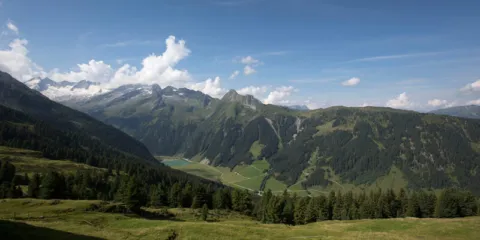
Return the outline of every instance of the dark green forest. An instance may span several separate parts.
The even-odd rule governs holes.
[[[122,203],[125,209],[134,213],[141,211],[141,207],[146,206],[158,208],[165,207],[203,209],[220,209],[236,211],[249,216],[263,223],[278,223],[294,225],[299,225],[319,221],[414,217],[421,218],[449,218],[475,216],[479,213],[479,203],[471,192],[458,189],[444,189],[437,198],[434,192],[414,191],[408,193],[402,188],[397,194],[392,190],[382,191],[381,189],[367,193],[354,194],[350,192],[330,192],[328,196],[310,197],[300,197],[291,194],[286,191],[281,195],[274,195],[268,190],[260,197],[253,195],[248,191],[195,183],[191,181],[174,180],[173,178],[160,178],[151,172],[133,171],[128,175],[111,172],[78,171],[74,174],[61,174],[53,171],[45,174],[34,174],[30,177],[15,174],[15,167],[7,161],[2,161],[0,168],[0,198],[23,198],[21,197],[48,199],[97,199]],[[28,185],[28,190],[25,195],[18,185]],[[146,173],[151,173],[151,181],[144,181]]]

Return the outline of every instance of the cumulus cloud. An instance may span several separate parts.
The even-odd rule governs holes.
[[[176,64],[190,54],[190,50],[185,45],[185,40],[179,40],[178,42],[174,36],[170,36],[165,40],[166,50],[162,55],[151,54],[142,60],[142,67],[138,70],[134,67],[126,64],[115,70],[108,64],[102,61],[91,60],[85,64],[77,64],[77,70],[64,73],[60,73],[58,70],[54,70],[50,75],[53,80],[60,81],[64,80],[73,81],[88,80],[103,83],[111,87],[116,87],[125,84],[151,84],[156,83],[162,86],[172,85],[170,86],[180,87],[184,86],[191,81],[191,77],[187,70],[183,70],[175,69]]]
[[[18,35],[19,34],[19,30],[17,26],[15,25],[9,20],[7,23],[7,28],[13,32]]]
[[[114,71],[111,66],[101,61],[90,60],[88,63],[82,64],[77,65],[79,71],[72,71],[64,73],[59,72],[59,70],[55,69],[49,73],[49,77],[53,80],[57,81],[61,81],[65,80],[68,81],[77,82],[83,80],[88,80],[97,82],[102,83],[107,83],[111,81],[113,74],[114,76]]]
[[[274,91],[270,92],[266,99],[264,101],[265,104],[287,104],[290,102],[284,98],[286,98],[290,96],[295,90],[293,86],[282,86],[277,88]]]
[[[255,73],[256,71],[254,68],[248,65],[244,67],[244,74],[246,75],[250,75]]]
[[[235,71],[230,75],[229,79],[232,80],[236,78],[239,74],[240,72],[237,70]]]
[[[388,100],[386,104],[387,107],[396,108],[408,108],[412,106],[413,104],[409,99],[409,98],[406,93],[407,92],[404,92],[400,94],[400,95],[393,99]]]
[[[196,83],[189,86],[188,87],[194,90],[200,91],[213,97],[220,98],[227,92],[227,90],[221,87],[221,79],[217,76],[214,80],[210,79],[210,78],[203,82]]]
[[[252,95],[257,98],[262,98],[269,88],[268,86],[248,86],[241,89],[237,90],[238,93],[242,95]]]
[[[480,79],[472,83],[470,83],[465,86],[461,89],[461,91],[466,92],[480,91]]]
[[[10,74],[17,79],[24,81],[29,79],[35,76],[45,77],[45,73],[42,68],[35,64],[28,56],[28,52],[27,47],[28,41],[24,39],[15,39],[9,44],[7,49],[0,50],[0,70],[6,72]]]
[[[465,104],[470,105],[480,105],[480,99],[476,99],[476,100],[469,101]]]
[[[354,86],[360,83],[360,79],[355,77],[353,78],[352,78],[343,82],[342,83],[343,86]]]
[[[325,104],[324,103],[320,103],[315,101],[310,100],[312,99],[308,99],[304,101],[304,105],[310,110],[318,109],[325,106]]]
[[[214,97],[220,97],[227,91],[221,87],[221,81],[219,77],[212,79],[208,79],[202,82],[195,83],[187,70],[180,70],[175,68],[178,62],[190,55],[190,51],[186,46],[184,40],[177,40],[174,36],[170,36],[165,40],[166,48],[162,55],[152,54],[143,59],[141,68],[137,69],[136,67],[126,64],[116,69],[103,61],[93,59],[86,63],[78,64],[75,69],[67,72],[62,72],[57,69],[46,72],[29,58],[27,47],[28,41],[23,39],[15,39],[10,43],[8,48],[0,51],[0,70],[7,72],[16,78],[22,81],[28,80],[34,77],[48,77],[56,81],[70,81],[75,82],[83,80],[87,80],[101,83],[105,87],[111,88],[126,84],[151,84],[156,83],[162,86],[187,87],[201,91]]]
[[[260,63],[258,62],[260,61],[250,56],[245,56],[247,57],[243,57],[241,60],[241,63],[248,65],[252,65]]]
[[[448,101],[446,100],[436,99],[432,99],[427,102],[428,105],[435,107],[445,106],[448,105]]]

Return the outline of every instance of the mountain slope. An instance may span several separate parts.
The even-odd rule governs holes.
[[[138,159],[154,162],[156,161],[144,145],[126,134],[87,115],[52,101],[36,91],[30,89],[22,83],[16,80],[6,73],[0,71],[0,104],[7,108],[1,109],[5,114],[10,113],[4,116],[7,122],[9,118],[17,116],[19,111],[24,114],[20,122],[27,121],[30,125],[32,120],[36,122],[40,121],[46,124],[54,131],[82,135],[85,141],[98,142],[103,148],[119,153],[123,153]],[[16,111],[8,110],[11,109]]]
[[[392,169],[398,169],[411,188],[442,188],[448,186],[462,186],[480,194],[480,186],[474,183],[480,181],[479,167],[480,163],[480,121],[386,108],[367,107],[361,108],[334,107],[309,111],[300,111],[273,105],[266,105],[251,96],[243,96],[233,91],[228,92],[220,101],[202,93],[186,89],[163,88],[155,86],[124,86],[86,101],[74,102],[73,106],[123,130],[143,142],[156,155],[179,155],[216,166],[233,167],[252,164],[256,160],[266,159],[269,165],[261,186],[271,178],[279,180],[288,185],[298,184],[304,188],[315,186],[326,187],[339,182],[357,185],[372,184],[379,179],[388,175]]]
[[[480,106],[476,105],[469,105],[467,106],[459,106],[436,110],[431,112],[431,113],[441,115],[447,115],[459,117],[470,118],[476,119],[480,119]]]

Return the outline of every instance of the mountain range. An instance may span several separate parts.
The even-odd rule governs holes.
[[[480,119],[480,106],[476,105],[469,105],[467,106],[459,106],[442,109],[437,110],[430,112],[432,113],[442,115],[446,115],[460,117],[478,119]]]
[[[241,95],[232,89],[221,99],[213,98],[201,92],[184,88],[162,87],[155,85],[125,85],[118,88],[96,93],[88,97],[65,98],[59,101],[114,126],[142,142],[155,155],[178,155],[215,166],[233,168],[237,166],[249,165],[258,160],[265,159],[269,165],[264,181],[272,177],[290,186],[298,183],[305,188],[318,186],[325,187],[337,183],[359,185],[374,184],[378,179],[386,177],[394,170],[399,170],[409,188],[442,188],[448,186],[462,186],[480,194],[478,169],[480,165],[480,121],[476,120],[379,107],[333,107],[309,111],[265,104],[250,95]],[[48,96],[49,91],[40,89],[41,84],[36,83],[40,91]]]

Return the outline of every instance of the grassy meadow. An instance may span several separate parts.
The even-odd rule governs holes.
[[[416,218],[318,222],[301,226],[290,226],[278,224],[262,224],[232,212],[217,212],[211,211],[208,222],[197,220],[191,209],[168,209],[175,216],[170,219],[150,219],[134,215],[85,211],[93,204],[99,204],[99,201],[92,201],[20,199],[7,199],[0,201],[0,233],[1,239],[110,239],[168,239],[174,235],[179,239],[275,239],[397,239],[401,240],[418,239],[477,239],[480,234],[480,217],[449,219],[414,219]]]

